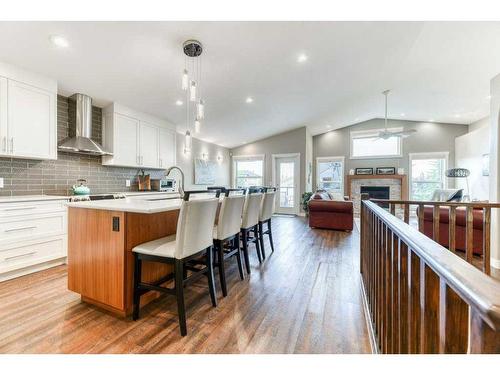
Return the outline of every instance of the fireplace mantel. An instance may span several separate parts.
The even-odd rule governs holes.
[[[400,180],[401,186],[401,200],[408,200],[408,190],[407,175],[405,174],[402,175],[398,174],[392,175],[347,175],[345,186],[346,195],[352,199],[351,194],[351,181],[358,179],[369,179],[373,180],[384,179],[393,179]]]

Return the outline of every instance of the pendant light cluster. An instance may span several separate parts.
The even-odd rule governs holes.
[[[195,40],[188,40],[183,43],[183,49],[185,56],[185,65],[182,76],[182,88],[186,93],[186,127],[184,152],[187,153],[191,151],[192,140],[191,133],[191,128],[196,133],[200,132],[201,125],[204,118],[204,102],[201,98],[201,81],[202,59],[201,61],[202,46],[200,42]]]

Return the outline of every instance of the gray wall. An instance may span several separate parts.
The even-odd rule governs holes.
[[[306,133],[307,131],[305,127],[296,129],[241,146],[230,150],[233,156],[239,156],[265,154],[264,167],[265,169],[264,184],[269,186],[272,182],[272,154],[300,153],[300,195],[305,191],[306,183]]]
[[[454,151],[455,147],[455,138],[468,132],[468,125],[462,125],[408,121],[394,120],[389,120],[388,127],[394,127],[408,129],[415,129],[418,131],[411,136],[403,140],[402,147],[403,157],[399,158],[377,159],[350,159],[350,131],[374,129],[382,129],[384,126],[384,119],[373,119],[368,121],[357,124],[344,128],[317,135],[313,137],[313,146],[314,158],[318,157],[333,156],[345,156],[345,172],[346,174],[352,169],[363,167],[371,167],[375,169],[377,167],[401,167],[405,169],[405,173],[408,174],[409,168],[409,153],[426,152],[449,152],[449,168],[453,167],[455,159]],[[313,186],[316,187],[316,177],[314,172],[314,179]]]
[[[131,191],[137,190],[136,178],[138,173],[138,168],[129,168],[106,166],[101,165],[101,157],[80,155],[58,152],[58,160],[33,160],[6,158],[0,158],[0,177],[4,177],[4,188],[0,190],[0,196],[48,194],[55,195],[66,195],[71,194],[71,186],[75,184],[77,179],[82,178],[87,180],[92,193],[101,193]],[[58,142],[68,136],[68,98],[58,95],[57,108],[57,122]],[[92,138],[101,143],[102,113],[100,108],[93,106],[93,129]],[[221,174],[227,176],[225,181],[229,181],[229,152],[225,148],[225,163],[221,170]],[[216,146],[201,141],[193,140],[194,151],[203,145],[209,150]],[[192,159],[181,159],[178,154],[177,158],[188,171],[193,164]],[[154,178],[161,178],[164,174],[164,170],[145,170]],[[127,179],[132,181],[132,186],[128,188],[125,183]],[[178,151],[183,149],[183,143],[178,143]]]
[[[194,159],[198,158],[202,158],[203,154],[208,154],[208,160],[216,161],[217,165],[216,174],[216,181],[214,186],[221,186],[230,187],[230,160],[229,149],[210,143],[205,142],[195,138],[192,139],[192,148],[190,153],[184,153],[184,134],[177,133],[177,146],[176,163],[184,172],[186,180],[185,185],[185,190],[201,190],[206,189],[207,185],[194,185]],[[218,156],[222,157],[221,161],[216,160]],[[177,171],[173,171],[172,174],[177,173]],[[176,178],[179,176],[175,174]]]

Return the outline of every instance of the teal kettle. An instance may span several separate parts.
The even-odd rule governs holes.
[[[77,182],[77,184],[72,186],[72,190],[74,195],[89,195],[90,193],[90,189],[86,186],[86,182],[88,182],[84,179],[78,179]]]

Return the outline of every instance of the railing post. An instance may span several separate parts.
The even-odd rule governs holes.
[[[420,258],[410,249],[408,249],[408,295],[409,303],[408,326],[408,331],[409,353],[414,354],[420,353],[420,339],[421,335],[420,331],[421,327],[420,300]]]
[[[439,332],[439,353],[446,354],[465,354],[467,350],[468,324],[468,305],[447,285],[445,280],[440,279],[440,291],[439,296],[440,302],[439,313],[440,311]]]
[[[424,354],[433,354],[439,352],[439,278],[431,268],[425,264],[424,260],[420,260],[420,290],[421,326],[421,345],[420,352]]]
[[[483,271],[489,276],[491,271],[490,268],[490,252],[491,230],[491,208],[488,207],[483,209]]]
[[[496,354],[500,353],[500,331],[496,331],[489,326],[482,318],[479,313],[473,309],[471,309],[470,325],[469,348],[468,353],[473,354]]]

